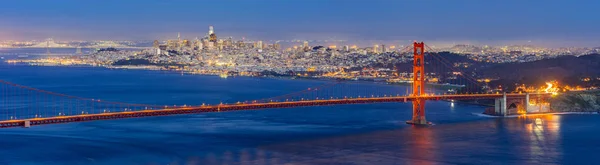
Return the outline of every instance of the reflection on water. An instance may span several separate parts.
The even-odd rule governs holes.
[[[560,147],[548,147],[551,146],[555,146],[559,143],[560,121],[561,116],[557,115],[541,115],[519,119],[524,120],[528,123],[524,125],[526,129],[530,138],[530,144],[529,151],[530,157],[535,158],[539,158],[557,156],[560,152]],[[544,163],[542,162],[536,162],[539,163]]]
[[[407,147],[411,148],[407,152],[412,154],[410,157],[412,158],[406,163],[420,165],[424,165],[437,164],[433,162],[436,157],[435,152],[430,152],[436,149],[435,142],[436,138],[434,134],[432,133],[432,129],[425,127],[414,126],[410,128],[410,141],[415,142]]]
[[[287,142],[267,143],[256,148],[249,148],[229,150],[219,153],[210,153],[202,159],[194,159],[185,164],[322,164],[415,164],[419,165],[442,164],[560,164],[562,152],[559,140],[561,116],[548,115],[531,118],[519,118],[479,121],[423,127],[407,127],[393,130],[336,136]]]

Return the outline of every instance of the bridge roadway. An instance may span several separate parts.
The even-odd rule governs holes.
[[[42,118],[35,118],[19,120],[14,120],[0,121],[0,128],[17,127],[21,127],[25,126],[25,122],[29,121],[31,126],[38,125],[62,123],[78,122],[115,119],[132,118],[155,116],[161,116],[181,114],[189,114],[211,112],[219,112],[245,110],[249,110],[273,108],[286,108],[295,107],[320,106],[350,104],[382,103],[391,102],[408,102],[416,99],[435,100],[468,100],[489,99],[502,98],[504,94],[468,94],[464,95],[441,95],[411,96],[374,97],[372,98],[350,98],[338,99],[316,100],[293,101],[281,102],[257,103],[245,103],[195,106],[168,108],[157,110],[149,110],[114,112],[94,114],[87,114],[67,116],[62,116]],[[507,99],[521,99],[525,98],[526,94],[507,94]],[[544,97],[551,96],[547,93],[530,93],[530,98],[535,98],[539,96]]]

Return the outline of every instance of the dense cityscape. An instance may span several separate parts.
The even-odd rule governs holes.
[[[174,70],[194,74],[218,75],[224,78],[231,76],[285,76],[315,78],[329,78],[355,80],[384,81],[391,83],[412,83],[412,73],[410,69],[402,68],[397,64],[412,62],[412,50],[407,49],[412,45],[376,45],[369,47],[359,47],[355,45],[345,45],[341,46],[333,45],[313,45],[308,41],[304,41],[300,44],[283,48],[279,42],[269,43],[261,41],[255,41],[235,40],[231,37],[224,39],[219,38],[211,25],[208,32],[202,37],[190,40],[184,39],[178,34],[177,39],[164,41],[155,40],[147,47],[139,47],[140,42],[122,41],[62,42],[58,43],[52,40],[47,40],[43,42],[4,42],[4,47],[41,48],[47,49],[46,53],[51,54],[51,48],[78,48],[73,54],[83,56],[60,56],[37,59],[24,59],[8,60],[9,63],[23,62],[39,65],[89,65],[116,68],[167,70]],[[600,48],[560,48],[554,49],[523,45],[498,47],[465,45],[457,45],[449,48],[433,48],[428,46],[426,51],[468,57],[464,60],[453,61],[452,66],[458,68],[462,68],[460,72],[434,73],[427,73],[426,82],[433,84],[444,84],[448,85],[465,83],[459,82],[463,74],[469,74],[479,81],[487,83],[501,78],[478,73],[469,68],[480,63],[484,64],[523,63],[555,58],[563,56],[579,56],[598,53]],[[493,92],[502,91],[502,84],[496,84],[492,86],[487,85],[480,89],[461,92]],[[579,77],[584,81],[598,81],[600,77],[589,77]],[[521,84],[506,88],[512,91],[522,88]],[[82,48],[96,48],[83,55]],[[578,84],[571,84],[570,89],[579,89]],[[587,85],[582,88],[596,88],[595,85]],[[531,84],[536,87],[541,84]],[[442,64],[428,64],[433,66]]]
[[[479,164],[488,165],[525,164],[594,164],[600,162],[598,142],[600,135],[600,25],[599,1],[534,1],[512,0],[495,1],[401,0],[155,0],[133,1],[113,0],[93,1],[71,0],[4,0],[0,6],[0,134],[0,165],[79,165],[83,164],[106,165],[137,164],[184,165],[298,165],[363,164],[367,165],[408,164]]]

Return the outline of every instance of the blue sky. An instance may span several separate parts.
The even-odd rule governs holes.
[[[496,44],[529,42],[540,45],[570,45],[600,46],[600,1],[586,0],[404,0],[9,0],[0,5],[0,40],[13,39],[17,40],[53,38],[66,40],[75,39],[89,40],[96,39],[142,40],[175,38],[177,32],[181,32],[184,37],[191,38],[205,34],[209,25],[214,25],[218,36],[244,37],[259,40],[320,39],[337,39],[367,42],[394,42],[400,40],[422,40],[431,42]]]

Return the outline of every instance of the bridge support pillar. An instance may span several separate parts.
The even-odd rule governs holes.
[[[428,125],[430,124],[426,121],[425,114],[425,99],[416,99],[414,100],[413,101],[413,115],[412,120],[410,120],[406,122],[407,124],[418,125]]]
[[[24,123],[23,127],[25,128],[29,128],[31,125],[31,124],[30,120],[25,120]]]
[[[529,101],[530,96],[529,93],[526,93],[526,96],[524,101],[524,105],[525,113],[528,113],[530,111],[529,107],[529,103],[530,99]]]
[[[503,96],[504,97],[495,99],[495,114],[498,116],[506,116],[508,112],[507,111],[507,98],[506,93],[503,93]]]
[[[495,104],[493,105],[495,105],[495,109],[494,114],[496,115],[500,115],[501,111],[501,99],[496,98],[495,100]]]
[[[505,91],[503,94],[503,95],[501,107],[502,113],[503,116],[507,116],[508,113],[507,108],[507,96]]]

